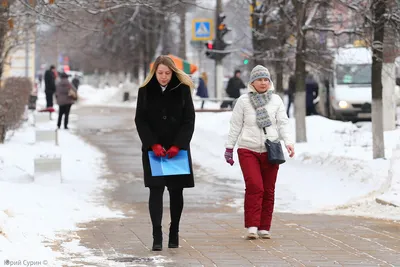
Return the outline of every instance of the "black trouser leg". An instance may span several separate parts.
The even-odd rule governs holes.
[[[51,92],[45,92],[46,98],[46,105],[47,109],[49,107],[53,107],[53,93]]]
[[[58,129],[61,125],[61,123],[63,115],[66,113],[66,105],[63,105],[59,106],[58,122],[57,123]]]
[[[181,216],[183,209],[184,204],[183,195],[183,188],[179,188],[177,189],[167,189],[169,190],[170,198],[170,212],[171,222],[169,236],[169,240],[168,247],[171,248],[178,248],[179,246],[179,235],[178,235]]]
[[[65,112],[64,123],[64,127],[67,129],[68,128],[69,116],[71,108],[72,105],[70,104],[66,105],[65,106]]]
[[[162,250],[162,227],[161,227],[163,211],[163,195],[165,188],[166,187],[150,187],[149,206],[149,210],[153,228],[153,245],[152,250],[154,251],[158,251]]]

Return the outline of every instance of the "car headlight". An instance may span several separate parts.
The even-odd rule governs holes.
[[[338,102],[338,106],[342,109],[345,109],[349,107],[349,106],[348,102],[347,102],[343,100],[342,100]]]

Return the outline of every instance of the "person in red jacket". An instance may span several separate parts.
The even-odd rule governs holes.
[[[161,56],[156,59],[153,67],[138,92],[135,121],[138,133],[142,143],[142,158],[145,186],[150,188],[149,208],[153,229],[153,251],[162,251],[162,230],[163,194],[166,186],[170,196],[170,211],[171,219],[168,248],[179,248],[179,236],[178,236],[180,220],[183,208],[183,188],[195,187],[190,152],[190,142],[194,131],[195,113],[191,92],[194,86],[190,77],[176,67],[172,59],[167,56]],[[155,156],[172,158],[176,156],[181,149],[188,151],[190,174],[162,176],[153,177],[150,165],[148,152],[153,151]]]

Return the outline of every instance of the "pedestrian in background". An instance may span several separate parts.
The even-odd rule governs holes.
[[[231,119],[228,139],[225,145],[225,158],[228,163],[234,165],[233,154],[233,149],[238,143],[238,156],[245,183],[244,219],[247,232],[246,239],[252,239],[259,238],[269,239],[275,196],[275,186],[279,165],[277,164],[272,164],[268,161],[267,150],[264,142],[268,139],[272,141],[278,140],[281,136],[283,139],[290,157],[294,157],[294,143],[292,129],[289,123],[284,104],[282,100],[278,95],[274,93],[274,87],[268,69],[258,64],[252,71],[248,86],[249,93],[242,95],[238,100],[233,110]]]
[[[308,73],[306,77],[305,83],[306,99],[306,114],[307,116],[312,115],[318,115],[318,113],[316,109],[316,105],[313,101],[318,97],[319,91],[319,87],[312,74]]]
[[[195,187],[190,152],[190,143],[194,131],[195,117],[195,112],[191,94],[194,85],[190,77],[182,71],[178,69],[172,59],[167,56],[159,56],[155,61],[154,65],[138,92],[135,121],[138,133],[142,143],[142,159],[144,174],[144,185],[150,189],[149,204],[149,209],[153,230],[153,251],[162,251],[162,240],[163,193],[167,186],[170,198],[170,213],[171,221],[169,231],[169,237],[168,248],[179,248],[179,226],[184,203],[183,194],[183,188]],[[176,156],[181,149],[188,151],[190,174],[186,175],[162,176],[153,177],[151,171],[148,152],[153,151],[156,156],[172,158]]]
[[[196,95],[202,98],[208,98],[208,87],[207,89],[208,79],[207,74],[206,72],[202,72],[200,77],[199,80],[199,84],[197,90]],[[201,110],[202,108],[203,110],[205,101],[203,100],[202,99]]]
[[[242,89],[246,87],[241,78],[241,71],[239,70],[235,70],[234,75],[234,76],[229,79],[226,90],[227,95],[231,98],[238,99],[241,95],[240,89]],[[232,100],[226,100],[228,101],[223,101],[220,107],[222,108],[226,108],[230,106],[232,109],[234,105]]]
[[[56,75],[55,66],[53,65],[51,65],[49,69],[45,72],[44,77],[45,87],[46,103],[46,107],[48,108],[53,107],[53,100],[54,94],[56,90],[56,85],[55,83],[56,79]]]
[[[295,75],[291,75],[289,79],[288,86],[288,99],[287,112],[287,116],[290,117],[290,109],[292,105],[294,102],[294,97],[296,90],[296,79]]]
[[[80,81],[78,75],[74,75],[74,78],[72,79],[72,83],[76,89],[77,90],[78,90],[80,85]]]
[[[77,97],[76,89],[74,87],[69,81],[68,79],[68,75],[65,73],[61,73],[60,78],[56,85],[56,97],[57,103],[59,106],[59,112],[57,124],[58,129],[60,128],[63,116],[64,116],[64,129],[68,129],[69,116],[72,104],[76,101]]]

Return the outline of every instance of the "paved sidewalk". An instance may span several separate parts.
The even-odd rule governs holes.
[[[198,169],[196,188],[185,190],[185,205],[181,227],[180,238],[181,249],[167,249],[169,215],[167,190],[165,196],[164,225],[164,250],[160,253],[150,251],[152,242],[150,221],[147,208],[148,192],[140,178],[142,170],[141,165],[140,144],[133,126],[134,111],[128,109],[106,108],[79,109],[79,134],[106,153],[111,174],[104,177],[118,184],[116,190],[105,192],[109,197],[109,206],[123,210],[128,218],[113,220],[95,221],[81,226],[86,229],[78,232],[82,245],[92,249],[100,261],[96,263],[79,255],[71,259],[72,263],[88,266],[114,266],[119,262],[125,266],[364,266],[400,266],[400,224],[388,221],[353,217],[318,215],[301,215],[277,213],[274,216],[271,240],[260,240],[250,241],[244,240],[243,215],[227,205],[231,200],[242,196],[241,192],[236,192],[226,187],[221,187],[206,182],[201,178],[210,174]]]

